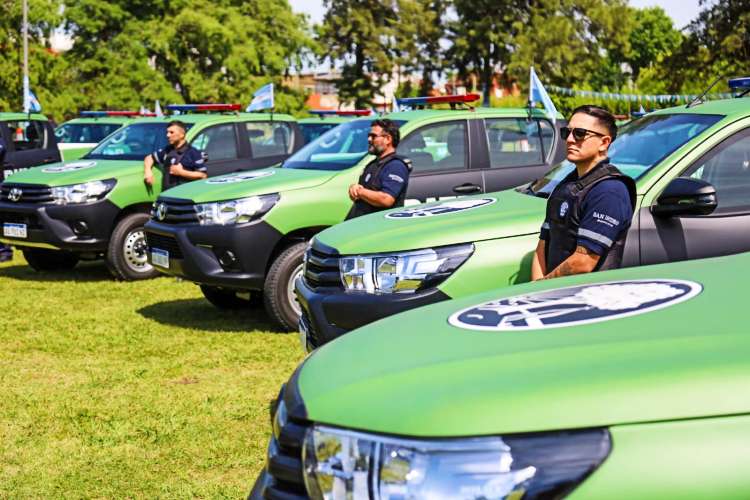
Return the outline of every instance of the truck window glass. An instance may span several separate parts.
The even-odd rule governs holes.
[[[467,157],[466,120],[424,126],[409,134],[402,139],[397,149],[398,154],[409,158],[412,163],[413,172],[443,170],[467,169]]]
[[[542,146],[537,120],[529,121],[523,118],[499,118],[485,120],[485,127],[490,155],[490,168],[513,167],[517,166],[538,165],[543,163]]]
[[[248,122],[245,124],[247,136],[251,146],[252,153],[254,158],[262,158],[276,156],[283,156],[289,154],[293,147],[293,136],[291,127],[286,122]]]
[[[211,127],[200,132],[191,143],[192,146],[206,154],[208,161],[215,161],[236,159],[238,155],[235,128],[234,124],[230,123]]]

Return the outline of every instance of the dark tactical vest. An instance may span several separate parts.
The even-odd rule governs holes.
[[[180,163],[182,158],[187,151],[193,147],[186,142],[181,148],[175,148],[170,146],[170,150],[165,155],[163,167],[162,185],[164,190],[174,187],[188,181],[180,176],[174,176],[170,174],[170,166]]]
[[[600,163],[580,179],[577,179],[577,170],[572,171],[553,191],[548,199],[546,217],[549,224],[549,239],[546,244],[545,251],[546,268],[548,273],[552,271],[573,254],[577,246],[577,240],[583,202],[589,191],[598,183],[608,179],[616,179],[625,183],[630,196],[631,206],[634,211],[636,200],[636,187],[633,179],[623,174],[606,159]],[[630,221],[623,221],[624,225],[618,238],[605,254],[599,260],[594,271],[619,268],[621,264]]]
[[[380,174],[383,169],[394,160],[405,164],[410,173],[412,168],[410,159],[395,154],[391,154],[382,159],[376,159],[371,162],[364,168],[363,172],[359,178],[358,183],[367,189],[377,191],[382,191],[382,184]],[[407,177],[404,181],[403,187],[393,206],[386,208],[373,206],[363,200],[356,200],[346,217],[346,220],[391,208],[402,207],[404,204],[408,187],[409,178]]]

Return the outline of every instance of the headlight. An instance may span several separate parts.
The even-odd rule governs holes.
[[[519,436],[437,440],[412,440],[365,434],[320,426],[315,426],[307,431],[303,448],[304,479],[308,494],[315,499],[392,499],[443,498],[496,500],[510,498],[514,499],[561,498],[587,477],[607,456],[611,447],[609,433],[602,429],[566,432],[543,433]]]
[[[199,223],[202,225],[224,225],[245,223],[262,216],[270,210],[279,199],[279,194],[269,194],[233,200],[229,200],[195,205]]]
[[[101,181],[93,181],[85,183],[65,186],[52,187],[52,195],[54,203],[61,205],[92,202],[104,198],[114,187],[116,183],[115,178]]]
[[[475,251],[472,243],[453,246],[399,253],[344,257],[340,258],[340,272],[342,283],[347,290],[359,290],[372,293],[377,292],[413,292],[437,285],[453,273]]]

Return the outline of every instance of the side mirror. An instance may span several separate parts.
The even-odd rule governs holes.
[[[717,208],[717,196],[715,187],[707,182],[702,180],[683,177],[678,177],[671,181],[659,197],[656,204],[651,207],[651,211],[654,215],[666,217],[689,215],[709,215]]]

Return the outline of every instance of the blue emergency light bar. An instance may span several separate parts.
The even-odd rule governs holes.
[[[398,106],[407,106],[411,107],[431,105],[434,104],[448,104],[467,103],[479,100],[481,95],[474,93],[462,95],[430,96],[407,98],[396,98]]]
[[[328,116],[332,115],[337,116],[369,116],[373,112],[370,110],[311,110],[310,113],[315,115],[322,116]]]
[[[744,77],[740,78],[729,79],[728,84],[730,89],[746,89],[750,88],[750,77]]]
[[[81,117],[93,118],[108,117],[124,117],[147,116],[156,116],[152,113],[141,113],[138,111],[82,111],[80,114]]]
[[[170,111],[185,112],[206,112],[241,111],[241,104],[184,104],[180,105],[176,104],[166,105],[166,109]]]

